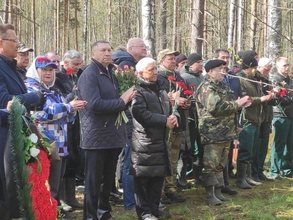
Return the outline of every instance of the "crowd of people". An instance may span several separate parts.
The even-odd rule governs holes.
[[[239,189],[249,189],[253,186],[261,186],[264,181],[282,180],[283,177],[292,177],[292,166],[291,149],[293,142],[293,102],[292,95],[293,83],[289,76],[290,66],[287,58],[281,57],[274,61],[264,57],[260,59],[254,50],[239,51],[236,65],[229,65],[231,57],[226,49],[217,49],[210,60],[203,60],[202,56],[196,53],[185,55],[167,48],[158,52],[157,61],[152,58],[144,41],[139,38],[130,38],[126,47],[120,46],[114,49],[108,41],[102,40],[93,43],[90,52],[92,59],[88,65],[84,64],[80,52],[73,50],[67,51],[60,63],[60,57],[55,51],[49,51],[29,62],[29,52],[34,51],[18,40],[12,24],[0,25],[0,174],[0,214],[5,220],[20,217],[9,146],[9,126],[7,119],[12,98],[16,96],[41,126],[49,142],[56,141],[61,159],[50,163],[49,185],[51,194],[62,207],[60,215],[64,219],[74,219],[69,212],[75,209],[83,209],[83,220],[113,220],[111,213],[111,204],[118,201],[121,194],[116,188],[123,188],[123,202],[125,210],[135,210],[139,220],[155,220],[159,218],[171,218],[171,214],[161,208],[167,204],[187,202],[179,191],[186,188],[203,186],[206,190],[206,204],[211,205],[219,205],[232,199],[221,194],[235,195],[239,192],[229,186],[230,178],[237,177],[236,184]],[[131,87],[121,95],[115,73],[116,68],[124,70],[131,68],[135,69],[140,83],[139,88]],[[267,155],[270,132],[274,132],[271,154],[271,167],[269,175],[265,172],[264,163]],[[238,140],[237,172],[233,170],[232,153]],[[80,204],[75,198],[76,186],[84,192],[84,204]],[[128,121],[117,126],[116,122],[118,115],[124,110]],[[277,73],[270,74],[273,63],[276,63]],[[184,89],[193,91],[188,96]],[[194,181],[187,181],[188,177]]]

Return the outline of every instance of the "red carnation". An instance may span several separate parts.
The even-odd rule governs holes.
[[[51,62],[51,60],[45,57],[39,57],[41,58],[37,58],[37,61],[41,63],[45,61],[46,62]]]
[[[174,77],[173,76],[169,76],[168,79],[168,81],[174,81]]]
[[[283,97],[286,95],[286,89],[284,89],[280,92],[280,96]]]
[[[127,72],[129,72],[129,66],[128,65],[124,65],[124,70]]]
[[[66,75],[68,75],[68,76],[72,74],[73,74],[74,70],[73,69],[69,69],[66,71]]]
[[[234,74],[235,73],[239,71],[239,68],[235,68],[234,70]]]
[[[184,93],[184,95],[192,95],[193,93],[193,91],[191,90],[185,90]]]
[[[196,84],[190,84],[189,87],[192,88],[196,87]]]
[[[117,68],[118,72],[122,72],[123,71],[121,67],[119,67]]]
[[[187,89],[184,82],[177,82],[175,83],[179,86],[178,87],[183,89],[186,88]]]

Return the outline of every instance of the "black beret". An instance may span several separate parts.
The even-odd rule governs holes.
[[[206,63],[204,69],[205,67],[205,69],[207,73],[212,69],[216,67],[218,67],[222,65],[225,65],[226,63],[225,61],[216,59],[215,60],[211,60]]]
[[[196,62],[200,60],[203,60],[201,56],[199,54],[195,53],[192,53],[188,56],[187,61],[187,65],[190,66]]]
[[[254,57],[258,55],[254,50],[242,50],[244,51],[239,51],[238,54],[238,56],[242,59],[247,56]]]

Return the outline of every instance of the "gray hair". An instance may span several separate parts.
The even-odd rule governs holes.
[[[63,58],[63,61],[69,61],[69,62],[73,60],[75,58],[81,58],[81,56],[79,52],[75,50],[70,50],[66,52]]]
[[[136,64],[136,69],[138,72],[142,72],[146,67],[148,64],[156,64],[156,62],[153,58],[147,57],[143,58]]]
[[[268,58],[264,57],[262,59],[261,57],[259,61],[258,62],[258,66],[264,66],[268,65],[272,66],[272,60]]]

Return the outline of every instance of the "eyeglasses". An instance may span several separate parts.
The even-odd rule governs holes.
[[[143,45],[139,45],[141,46],[133,46],[131,47],[135,47],[146,48],[148,50],[149,50],[149,46]]]
[[[22,43],[18,40],[12,39],[3,39],[1,40],[5,40],[13,42],[17,44],[18,44]]]

